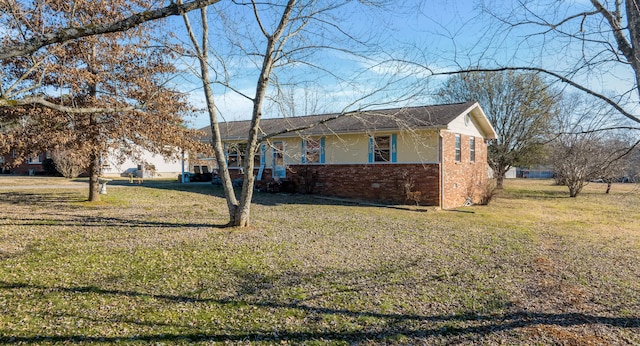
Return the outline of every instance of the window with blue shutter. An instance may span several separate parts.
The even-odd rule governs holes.
[[[325,141],[324,137],[316,140],[314,139],[302,139],[302,163],[324,163],[324,145]]]
[[[396,133],[391,135],[369,137],[369,162],[397,162],[397,137]]]

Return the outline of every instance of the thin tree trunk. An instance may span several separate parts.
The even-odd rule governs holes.
[[[258,145],[259,125],[262,114],[262,105],[269,84],[269,80],[278,54],[280,53],[277,46],[279,41],[283,35],[297,0],[289,0],[280,19],[278,26],[273,34],[269,35],[264,32],[267,39],[267,44],[260,75],[257,82],[255,96],[253,100],[253,105],[251,125],[248,138],[247,153],[245,153],[246,160],[243,166],[245,170],[245,176],[242,189],[239,206],[234,225],[240,227],[247,227],[250,223],[250,207],[252,198],[255,179],[253,173],[255,152],[257,151]]]
[[[186,13],[182,13],[182,17],[195,50],[199,61],[201,74],[200,78],[203,85],[212,135],[212,144],[218,166],[218,173],[221,180],[228,209],[229,219],[228,226],[237,226],[239,217],[238,204],[224,153],[224,148],[221,139],[215,104],[213,91],[210,85],[210,77],[208,59],[209,41],[208,41],[207,6],[200,8],[202,27],[202,44],[200,45],[192,29],[190,22]],[[183,1],[178,1],[179,5]]]

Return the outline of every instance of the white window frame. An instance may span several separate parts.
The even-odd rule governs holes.
[[[373,140],[374,142],[374,162],[392,162],[392,135],[384,135],[382,136],[374,136]],[[386,140],[389,144],[386,146],[380,146],[379,140]],[[385,152],[387,157],[385,158]]]
[[[242,167],[244,163],[247,144],[245,143],[229,143],[227,150],[227,164],[229,168],[237,168]]]
[[[317,164],[322,163],[322,149],[323,151],[322,142],[321,138],[314,139],[308,138],[307,139],[303,139],[304,143],[304,153],[303,151],[304,159],[303,163],[308,164]]]
[[[42,164],[42,160],[40,158],[41,155],[30,155],[28,158],[28,164]]]

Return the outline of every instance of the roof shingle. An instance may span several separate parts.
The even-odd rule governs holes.
[[[476,102],[467,102],[463,103],[373,110],[341,114],[337,113],[295,117],[273,118],[260,119],[260,137],[278,135],[282,137],[289,136],[334,134],[357,133],[403,129],[436,128],[446,127],[450,122],[474,104]],[[248,137],[251,120],[219,123],[222,140],[242,140]],[[200,129],[206,133],[206,138],[211,138],[211,128],[207,127]]]

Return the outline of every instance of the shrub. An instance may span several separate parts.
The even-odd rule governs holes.
[[[85,162],[81,156],[67,150],[57,150],[52,153],[53,161],[58,172],[68,179],[76,178],[82,173],[84,172],[85,166],[84,164]]]

